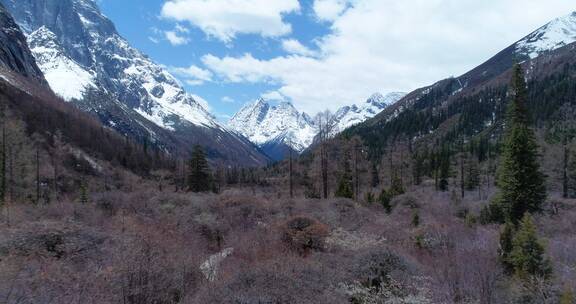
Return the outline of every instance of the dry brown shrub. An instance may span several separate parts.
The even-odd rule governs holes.
[[[311,251],[322,251],[325,247],[325,239],[329,234],[329,230],[327,226],[317,220],[306,217],[296,217],[288,220],[283,226],[282,239],[289,247],[295,250],[302,255],[306,255]]]

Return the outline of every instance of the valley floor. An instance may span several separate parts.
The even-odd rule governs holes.
[[[574,288],[576,281],[576,203],[572,201],[554,200],[545,213],[537,217],[540,236],[546,240],[547,252],[555,267],[552,282],[526,286],[503,274],[498,259],[499,226],[479,225],[472,214],[478,214],[481,204],[476,193],[468,193],[464,200],[455,199],[452,193],[437,193],[430,187],[421,187],[395,199],[390,215],[378,204],[361,204],[345,199],[318,200],[288,199],[267,188],[229,189],[218,195],[159,192],[148,184],[131,193],[116,192],[92,193],[87,204],[64,200],[48,205],[4,205],[0,227],[0,297],[3,303],[558,303],[558,298],[566,286]]]

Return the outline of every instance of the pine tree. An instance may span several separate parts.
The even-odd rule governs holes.
[[[2,142],[0,148],[0,201],[0,205],[6,201],[7,177],[7,165],[6,167],[7,161],[7,156],[6,133],[6,129],[4,125],[2,127]]]
[[[85,181],[84,178],[81,182],[80,187],[80,203],[85,204],[87,204],[89,199],[88,196],[88,190],[87,181]]]
[[[349,155],[346,155],[343,164],[343,170],[340,176],[336,192],[335,193],[335,197],[348,198],[352,199],[354,197],[353,184],[351,174],[351,170],[349,160]]]
[[[511,274],[513,271],[513,266],[510,259],[510,256],[513,249],[513,242],[515,230],[514,224],[506,223],[503,227],[500,233],[499,249],[500,257],[500,261],[504,269],[507,274]]]
[[[418,227],[420,224],[420,218],[419,213],[417,209],[415,209],[413,210],[412,219],[412,224],[414,227]]]
[[[466,190],[470,191],[474,190],[479,187],[480,183],[480,171],[478,167],[478,163],[471,159],[468,165],[465,183],[465,186]]]
[[[392,206],[391,203],[392,197],[389,193],[389,192],[384,189],[385,190],[382,190],[378,198],[379,203],[381,204],[387,214],[390,214],[392,210]]]
[[[546,197],[546,191],[544,183],[544,177],[540,170],[538,162],[538,148],[534,134],[529,125],[529,119],[525,104],[526,96],[526,85],[520,64],[514,66],[510,92],[512,99],[509,104],[506,125],[506,134],[502,150],[502,157],[497,175],[497,185],[500,191],[493,203],[502,210],[505,219],[516,225],[527,211],[531,213],[541,211],[541,207]]]
[[[569,197],[572,198],[576,198],[576,150],[571,153],[570,158],[568,162],[567,174],[568,176],[568,187]]]
[[[394,197],[405,193],[405,189],[401,178],[397,172],[397,170],[393,170],[393,173],[391,182],[391,186],[388,192],[390,196]]]
[[[576,303],[576,298],[573,291],[571,290],[569,286],[566,286],[560,298],[560,304],[572,304]]]
[[[204,152],[201,146],[197,145],[194,148],[191,158],[188,165],[188,191],[197,192],[206,192],[210,191],[211,187],[210,188],[211,180],[210,182],[211,175],[209,171],[209,166]]]
[[[544,257],[545,248],[537,237],[536,228],[531,216],[527,212],[520,223],[519,229],[515,235],[513,242],[513,249],[510,255],[510,262],[514,269],[515,274],[522,279],[526,279],[532,276],[548,279],[551,276],[552,272],[551,262]]]
[[[372,164],[371,173],[371,184],[372,188],[375,188],[379,186],[380,182],[380,180],[378,168],[377,164],[375,162]]]
[[[448,150],[448,148],[444,147],[441,154],[440,153],[439,166],[439,184],[438,186],[441,191],[448,191],[449,186],[450,170],[450,154]]]

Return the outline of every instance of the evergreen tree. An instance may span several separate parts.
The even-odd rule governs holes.
[[[387,214],[390,214],[392,210],[392,206],[391,203],[392,197],[389,192],[384,189],[385,190],[382,190],[378,198],[379,203],[380,203],[385,210]]]
[[[420,224],[420,218],[419,213],[417,209],[415,209],[413,210],[412,219],[412,224],[414,227],[418,227]]]
[[[2,127],[2,142],[0,148],[0,205],[4,203],[6,198],[7,180],[7,165],[6,167],[7,161],[7,153],[6,148],[7,150],[6,139],[6,129],[4,125]]]
[[[347,176],[342,176],[339,181],[335,195],[336,197],[352,199],[354,195],[351,182]]]
[[[80,188],[80,203],[85,204],[87,204],[89,199],[88,196],[88,188],[87,183],[84,179],[81,181]]]
[[[513,271],[513,266],[510,258],[513,248],[513,241],[514,237],[515,229],[514,225],[513,225],[508,222],[503,227],[500,234],[499,249],[500,257],[500,261],[504,269],[507,274],[511,274]]]
[[[371,173],[371,184],[372,188],[375,188],[379,186],[380,182],[378,167],[376,163],[374,163],[372,164]]]
[[[500,191],[493,203],[502,210],[505,219],[517,224],[526,212],[537,212],[541,210],[541,206],[546,197],[546,191],[544,183],[544,177],[540,170],[538,162],[538,148],[534,134],[529,125],[529,119],[525,104],[526,96],[526,85],[522,69],[518,64],[514,66],[511,84],[511,92],[512,99],[509,104],[506,125],[506,134],[503,146],[502,157],[497,175],[497,185]]]
[[[191,158],[188,164],[188,191],[197,192],[207,192],[211,190],[210,174],[209,167],[205,154],[201,146],[196,145],[193,150]]]
[[[470,191],[474,190],[479,187],[480,183],[480,171],[478,165],[478,163],[471,159],[468,165],[465,183],[465,186],[466,190]]]
[[[391,197],[393,197],[404,194],[405,193],[405,189],[401,178],[397,172],[397,170],[393,170],[394,173],[393,173],[392,177],[391,186],[388,192]]]
[[[568,177],[568,193],[570,198],[576,198],[576,150],[574,151],[573,151],[570,157],[568,166],[567,170],[569,171],[567,173]]]
[[[569,286],[566,286],[560,298],[560,304],[572,304],[576,303],[576,298],[573,291],[571,290]]]
[[[527,213],[523,218],[520,224],[518,231],[515,236],[513,242],[513,249],[510,255],[510,262],[514,269],[515,274],[522,279],[526,279],[533,276],[548,279],[552,273],[552,269],[550,261],[545,258],[544,255],[545,248],[537,237],[536,228],[531,216]]]
[[[440,153],[439,166],[440,166],[439,171],[439,184],[438,186],[441,191],[448,191],[449,186],[450,170],[450,155],[449,150],[445,147],[444,147],[441,154]]]

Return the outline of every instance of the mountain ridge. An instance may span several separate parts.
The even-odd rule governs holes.
[[[234,165],[260,166],[268,163],[268,158],[251,143],[229,130],[221,124],[190,94],[185,91],[174,76],[129,44],[117,31],[113,23],[102,14],[94,1],[80,0],[1,0],[28,37],[28,43],[32,46],[33,54],[47,78],[50,87],[59,95],[86,111],[98,116],[104,124],[138,141],[147,141],[178,157],[188,157],[194,144],[205,145],[213,162]],[[107,100],[101,103],[85,99],[105,95]],[[93,93],[94,88],[102,92]],[[89,90],[91,96],[85,96]]]

